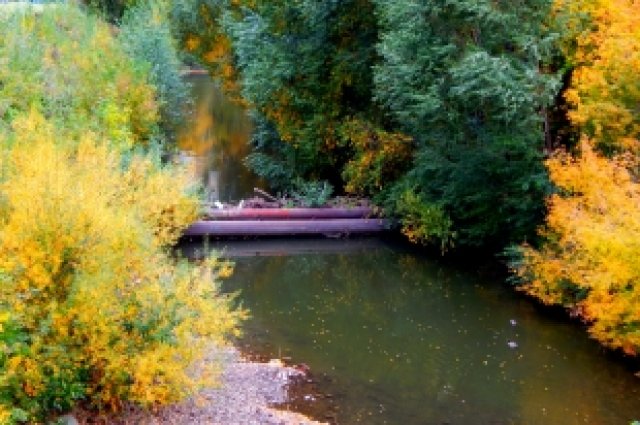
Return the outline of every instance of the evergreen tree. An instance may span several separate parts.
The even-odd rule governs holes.
[[[543,214],[543,197],[548,180],[541,162],[543,136],[541,111],[552,100],[558,86],[557,79],[540,71],[551,37],[543,33],[543,24],[551,6],[549,0],[505,1],[448,1],[402,0],[391,2],[379,0],[375,2],[382,29],[378,49],[382,61],[375,67],[375,98],[388,110],[397,127],[417,140],[417,153],[412,170],[398,183],[391,198],[399,199],[398,193],[413,191],[424,204],[438,208],[451,218],[459,244],[468,245],[495,243],[499,246],[530,234]]]

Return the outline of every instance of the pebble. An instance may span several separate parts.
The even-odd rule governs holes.
[[[135,411],[129,412],[121,418],[109,419],[108,424],[174,425],[182,424],[233,425],[316,425],[323,424],[298,413],[276,409],[271,405],[286,402],[288,396],[286,387],[290,377],[302,374],[293,368],[285,366],[281,361],[271,361],[267,363],[252,362],[243,360],[238,350],[232,347],[224,350],[223,354],[225,366],[220,379],[220,387],[203,390],[199,395],[184,402],[163,408],[154,413]]]

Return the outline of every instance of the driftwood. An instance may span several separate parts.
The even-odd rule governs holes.
[[[268,200],[273,202],[280,203],[280,200],[274,196],[263,190],[258,188],[254,187],[254,192],[262,196]]]

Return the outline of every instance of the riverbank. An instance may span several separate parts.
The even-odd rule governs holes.
[[[273,406],[285,404],[289,398],[289,387],[297,377],[304,376],[304,372],[284,365],[281,361],[261,362],[246,360],[236,348],[231,347],[212,354],[207,360],[212,361],[222,357],[225,366],[219,381],[221,386],[214,388],[207,388],[197,396],[180,403],[162,408],[153,413],[137,409],[130,409],[118,417],[108,416],[96,417],[90,413],[79,411],[74,415],[79,424],[112,424],[117,425],[138,424],[157,425],[180,424],[218,424],[231,425],[235,424],[286,425],[317,425],[322,423],[310,419],[299,413],[280,409]]]

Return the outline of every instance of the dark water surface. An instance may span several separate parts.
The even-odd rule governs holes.
[[[321,390],[332,395],[338,408],[337,421],[342,424],[625,424],[640,416],[640,380],[621,364],[610,359],[577,325],[550,317],[504,284],[441,264],[434,260],[378,240],[346,241],[292,241],[294,255],[287,255],[288,241],[269,242],[266,251],[247,242],[233,242],[226,252],[237,257],[235,274],[223,285],[226,291],[240,290],[243,302],[253,316],[246,325],[244,343],[273,357],[290,357],[294,363],[306,363],[318,381]],[[246,256],[261,253],[267,256]]]

